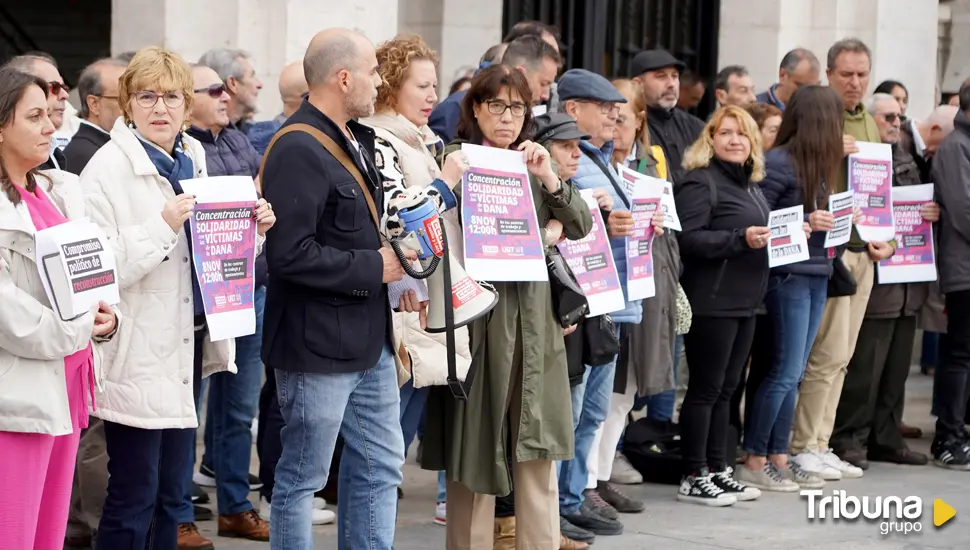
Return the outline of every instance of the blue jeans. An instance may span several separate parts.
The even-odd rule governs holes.
[[[616,357],[611,363],[597,367],[587,367],[583,382],[572,389],[573,415],[575,427],[574,445],[575,449],[574,458],[563,463],[559,472],[560,510],[561,514],[571,514],[578,510],[583,500],[583,492],[586,488],[588,477],[587,460],[591,452],[595,452],[592,446],[596,430],[606,419],[612,394],[616,367]]]
[[[403,482],[404,446],[400,424],[388,420],[400,412],[400,397],[393,351],[385,344],[381,357],[375,366],[363,372],[323,374],[276,371],[278,397],[285,424],[282,431],[283,451],[276,468],[276,482],[272,496],[271,549],[276,550],[312,550],[314,546],[311,525],[313,493],[325,486],[338,433],[344,437],[345,445],[340,464],[338,510],[338,550],[389,550],[393,549],[397,511],[397,487]]]
[[[437,486],[438,492],[436,498],[436,502],[446,502],[446,476],[444,471],[439,471],[437,477]]]
[[[430,387],[424,387],[416,390],[413,385],[413,380],[409,380],[406,384],[400,388],[400,421],[404,439],[405,451],[409,448],[415,437],[422,422],[425,405]]]
[[[263,369],[260,354],[262,338],[263,314],[266,291],[265,286],[259,286],[254,291],[255,334],[235,339],[237,373],[222,372],[212,375],[208,380],[209,394],[204,435],[205,450],[202,462],[215,471],[219,515],[232,515],[254,509],[248,498],[250,493],[249,470],[252,445],[252,423],[257,412]]]
[[[744,450],[755,456],[787,454],[796,401],[798,384],[804,373],[809,355],[819,328],[827,297],[828,277],[795,274],[771,275],[764,303],[773,323],[774,341],[774,350],[771,368],[755,394],[752,402],[749,426],[745,429]]]

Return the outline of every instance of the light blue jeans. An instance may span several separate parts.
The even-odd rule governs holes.
[[[586,488],[588,477],[587,459],[593,450],[592,445],[596,431],[606,419],[612,394],[616,367],[614,358],[612,362],[606,365],[595,367],[587,366],[583,382],[572,389],[573,416],[575,429],[574,442],[575,451],[573,459],[563,462],[559,472],[560,511],[563,515],[577,512],[583,500],[583,492]]]
[[[404,444],[400,424],[391,420],[400,414],[400,397],[392,349],[386,345],[376,366],[362,372],[326,374],[292,372],[276,370],[278,398],[285,423],[282,433],[283,450],[275,474],[276,481],[272,499],[271,546],[272,550],[312,550],[314,546],[311,525],[312,501],[314,493],[326,484],[332,456],[338,434],[343,436],[345,444],[340,467],[338,509],[338,550],[389,550],[393,549],[397,511],[397,487],[403,482]]]

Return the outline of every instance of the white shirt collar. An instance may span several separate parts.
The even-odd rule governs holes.
[[[915,150],[919,156],[925,158],[926,145],[921,135],[917,124],[915,120],[910,122],[913,136]]]
[[[86,125],[97,130],[102,133],[110,136],[110,132],[105,130],[99,126],[85,119],[81,119],[80,122],[81,124]]]

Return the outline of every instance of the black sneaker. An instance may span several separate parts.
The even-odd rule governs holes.
[[[576,526],[571,523],[562,516],[560,518],[560,527],[561,535],[571,540],[591,544],[595,539],[595,535],[591,532]]]
[[[944,442],[934,441],[931,450],[934,464],[941,467],[955,470],[970,471],[970,443],[953,438]]]
[[[198,484],[193,483],[191,499],[192,503],[197,504],[206,504],[210,502],[210,498],[207,492],[201,488]]]
[[[602,499],[620,513],[641,513],[644,509],[644,503],[640,501],[630,498],[617,489],[613,484],[605,481],[598,481],[597,491]]]
[[[605,517],[596,512],[589,499],[583,501],[578,510],[574,513],[562,515],[566,520],[573,525],[597,535],[607,536],[620,535],[623,531],[623,524],[616,520]]]
[[[197,522],[207,521],[213,519],[214,515],[210,509],[197,505],[193,505],[194,517],[194,521]]]
[[[613,506],[603,499],[596,489],[587,489],[583,492],[584,502],[589,502],[594,511],[605,518],[613,520],[617,520],[619,516],[618,512]]]
[[[730,506],[737,502],[736,496],[728,494],[713,482],[713,476],[705,468],[702,472],[685,476],[680,484],[677,499],[681,501],[717,507]]]
[[[728,467],[712,474],[712,481],[714,485],[723,490],[725,494],[735,496],[737,501],[748,501],[756,499],[760,497],[761,493],[760,489],[746,485],[737,480],[733,476],[733,468]]]
[[[200,486],[213,488],[216,487],[216,475],[213,469],[203,463],[199,466],[199,471],[193,474],[193,482]],[[259,477],[252,474],[248,475],[250,490],[253,491],[258,490],[264,486]]]

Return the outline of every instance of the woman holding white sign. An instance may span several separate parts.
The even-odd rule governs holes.
[[[761,186],[771,210],[803,205],[812,234],[808,242],[810,258],[805,261],[773,268],[769,277],[765,303],[770,319],[774,351],[770,368],[746,405],[746,424],[743,446],[748,455],[744,467],[738,470],[738,478],[751,486],[770,491],[796,492],[801,488],[818,488],[824,486],[818,465],[805,462],[808,456],[788,462],[788,445],[795,407],[798,383],[803,374],[824,310],[832,261],[824,244],[826,232],[833,228],[834,216],[828,211],[829,195],[843,155],[841,101],[831,88],[820,86],[806,86],[797,90],[788,103],[774,148],[766,154],[766,177]]]
[[[685,156],[684,167],[689,170],[675,195],[683,229],[679,241],[684,270],[681,283],[690,301],[693,313],[692,326],[685,339],[689,370],[688,390],[681,410],[680,422],[683,445],[684,475],[678,496],[678,500],[713,506],[725,506],[761,496],[758,489],[741,484],[733,478],[726,447],[732,396],[748,357],[754,335],[755,315],[764,295],[768,274],[769,208],[757,183],[765,177],[760,133],[753,119],[740,107],[727,106],[716,112]]]
[[[80,176],[91,218],[105,231],[116,257],[121,294],[121,308],[129,318],[105,352],[106,376],[99,388],[97,416],[103,420],[109,461],[109,484],[97,538],[97,549],[144,548],[150,532],[155,548],[173,548],[182,543],[201,539],[192,521],[192,510],[182,511],[184,491],[191,478],[197,420],[196,403],[203,376],[220,371],[235,371],[233,339],[210,342],[193,259],[188,224],[196,198],[183,192],[180,181],[207,176],[202,144],[182,132],[193,98],[194,81],[190,70],[178,55],[159,47],[143,48],[132,60],[119,81],[119,102],[124,114],[111,130],[111,140],[96,153]],[[254,211],[259,236],[275,221],[270,205],[261,199]],[[234,518],[233,531],[242,526],[268,533],[268,527],[253,510]],[[256,237],[257,255],[264,238]]]
[[[516,542],[519,547],[559,548],[560,528],[554,461],[571,458],[573,421],[569,399],[569,384],[561,326],[554,316],[550,285],[545,282],[505,282],[494,284],[500,298],[489,319],[482,318],[470,325],[471,350],[484,345],[482,358],[466,401],[455,400],[449,388],[433,387],[428,398],[422,464],[425,469],[446,470],[448,481],[447,547],[460,548],[492,548],[494,497],[511,492],[514,478],[516,518]],[[551,166],[549,153],[540,145],[527,140],[531,122],[531,92],[524,74],[513,68],[497,65],[479,72],[463,101],[457,141],[446,148],[445,155],[468,143],[523,152],[539,227],[545,227],[552,218],[562,223],[565,238],[580,239],[591,229],[592,221],[587,205],[573,185],[560,179]],[[511,473],[506,456],[512,456]]]
[[[91,343],[112,337],[118,318],[104,302],[76,318],[64,321],[51,305],[35,259],[33,239],[36,232],[85,217],[85,207],[76,176],[59,170],[39,171],[38,167],[47,161],[54,127],[48,116],[48,82],[12,69],[0,69],[0,305],[0,485],[5,491],[0,503],[0,547],[51,550],[63,547],[74,470],[81,429],[88,427],[88,405],[95,405],[92,387],[102,367],[99,353],[95,353]]]

